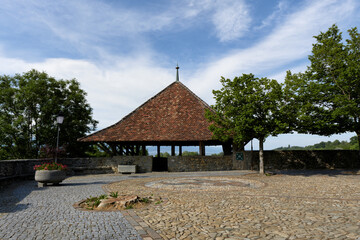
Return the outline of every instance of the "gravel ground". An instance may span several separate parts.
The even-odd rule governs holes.
[[[134,210],[136,214],[165,239],[356,239],[360,239],[360,174],[352,174],[345,171],[290,171],[271,176],[264,176],[256,174],[244,175],[234,173],[226,175],[177,175],[128,180],[118,183],[113,183],[106,186],[107,190],[146,196],[151,194],[165,198],[168,200],[161,204],[151,206],[145,209]]]

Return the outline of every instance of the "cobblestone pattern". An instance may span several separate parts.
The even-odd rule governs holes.
[[[146,183],[168,179],[164,177],[160,178],[127,180],[120,184],[114,183],[106,186],[108,190],[126,192],[130,194],[136,192],[158,195],[169,199],[165,203],[151,206],[134,212],[147,224],[165,239],[278,239],[353,239],[360,240],[360,175],[349,175],[345,172],[333,171],[308,172],[304,174],[295,171],[271,176],[263,176],[256,174],[241,176],[229,176],[225,178],[244,179],[263,182],[265,186],[258,188],[245,187],[236,191],[219,190],[218,186],[215,191],[211,191],[211,185],[208,191],[192,191],[184,184],[182,190],[177,186],[174,190],[151,188],[145,187]],[[213,177],[214,181],[220,177]]]
[[[61,239],[142,239],[137,232],[125,218],[121,212],[94,212],[80,211],[73,208],[72,205],[76,202],[91,196],[98,196],[104,193],[102,186],[113,181],[119,181],[127,177],[112,175],[94,175],[87,177],[74,177],[67,179],[59,186],[52,186],[44,188],[37,188],[35,181],[18,182],[0,192],[0,239]]]

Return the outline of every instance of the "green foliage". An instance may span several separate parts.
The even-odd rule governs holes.
[[[96,145],[93,145],[89,146],[89,147],[86,152],[85,151],[86,156],[93,157],[108,157],[111,155],[109,154],[104,151],[99,147]]]
[[[218,153],[211,154],[211,156],[224,156],[224,153],[222,152]]]
[[[351,137],[349,142],[336,140],[332,142],[330,141],[325,142],[323,141],[319,143],[313,145],[305,146],[307,147],[292,146],[276,148],[275,150],[334,150],[338,149],[345,150],[359,150],[359,146],[357,138],[357,136],[352,136],[354,137]]]
[[[163,153],[160,153],[160,157],[169,158],[167,157],[172,156],[167,152]]]
[[[220,80],[223,86],[221,90],[213,91],[216,104],[212,107],[214,111],[206,110],[206,117],[212,124],[210,128],[216,138],[224,142],[232,140],[237,147],[241,149],[252,139],[255,138],[264,140],[269,135],[274,135],[290,131],[289,124],[283,120],[290,118],[285,115],[286,111],[282,111],[286,105],[283,98],[282,85],[275,80],[271,80],[266,78],[255,78],[253,74],[244,74],[240,77],[236,77],[232,80],[223,78]]]
[[[183,153],[182,151],[182,156],[197,156],[200,154],[198,152],[194,152],[184,151]]]
[[[326,136],[339,133],[350,132],[355,132],[359,138],[360,134],[360,35],[355,27],[349,30],[349,39],[343,42],[342,34],[335,24],[325,32],[321,32],[318,36],[315,36],[316,42],[313,46],[312,53],[309,57],[311,64],[305,73],[291,74],[289,71],[285,81],[297,102],[298,119],[297,124],[297,131],[303,133],[317,134]]]
[[[95,129],[97,122],[92,119],[92,109],[85,99],[86,93],[80,88],[80,84],[75,79],[69,80],[57,80],[43,72],[32,70],[31,71],[13,76],[0,76],[0,156],[2,159],[17,158],[36,158],[40,156],[40,148],[46,145],[55,148],[56,144],[57,126],[54,122],[58,113],[63,112],[65,119],[61,127],[59,143],[65,149],[68,156],[77,156],[84,153],[84,146],[76,141],[90,131]]]
[[[150,199],[146,197],[142,198],[141,197],[140,202],[146,203],[149,203],[150,201]]]
[[[133,209],[134,208],[133,204],[130,204],[124,208],[128,210],[129,209]]]
[[[110,197],[117,198],[118,196],[118,192],[111,192],[110,195]]]
[[[97,198],[101,200],[102,199],[106,199],[108,196],[105,194],[101,195]]]

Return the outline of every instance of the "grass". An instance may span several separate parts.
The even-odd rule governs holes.
[[[118,196],[118,192],[111,192],[110,195],[110,197],[117,198]]]

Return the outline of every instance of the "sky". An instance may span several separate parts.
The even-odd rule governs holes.
[[[0,75],[11,75],[28,71],[34,69],[45,72],[58,79],[69,79],[76,78],[87,93],[87,99],[93,109],[94,118],[99,121],[98,130],[115,123],[174,81],[176,74],[176,64],[180,65],[180,81],[210,105],[215,103],[213,97],[212,90],[222,88],[219,81],[221,76],[231,79],[244,73],[252,73],[257,77],[267,77],[283,83],[286,71],[298,72],[304,71],[309,64],[308,56],[311,52],[314,37],[336,23],[346,38],[346,30],[360,25],[360,1],[356,0],[157,0],[150,1],[146,0],[74,0],[70,1],[26,0],[1,0],[0,9]],[[294,133],[268,138],[263,147],[268,150],[283,146],[308,146],[322,141],[347,140],[355,133],[348,133],[327,137]],[[258,142],[254,140],[254,149],[258,149]],[[249,143],[245,149],[251,148]]]

